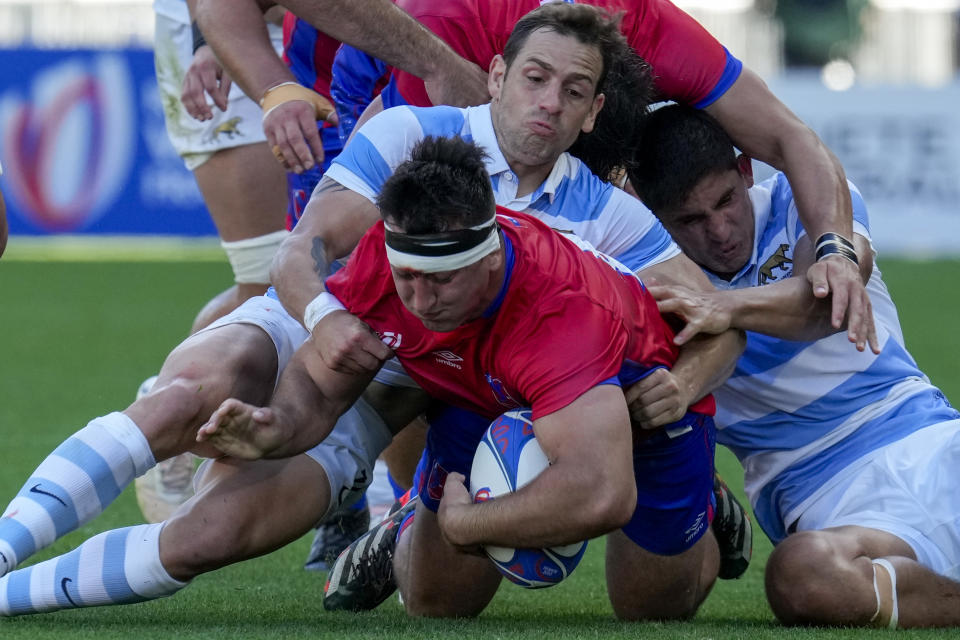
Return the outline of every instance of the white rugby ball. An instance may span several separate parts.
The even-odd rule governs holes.
[[[549,461],[534,437],[530,409],[519,409],[502,414],[488,428],[475,454],[470,473],[470,490],[475,502],[490,500],[517,490],[527,484],[549,466]],[[487,545],[484,549],[490,559],[508,580],[528,588],[539,588],[551,586],[565,579],[577,565],[585,552],[587,541],[569,545],[539,549],[517,549]]]

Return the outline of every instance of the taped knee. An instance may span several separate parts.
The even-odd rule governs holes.
[[[876,595],[877,607],[876,611],[870,620],[871,625],[882,628],[896,629],[898,624],[898,601],[896,585],[896,571],[890,562],[884,559],[875,559],[871,562],[873,566],[873,587]]]
[[[286,229],[260,236],[231,242],[222,241],[221,245],[225,251],[233,270],[236,284],[268,284],[270,280],[270,270],[273,258],[277,250],[289,233]]]

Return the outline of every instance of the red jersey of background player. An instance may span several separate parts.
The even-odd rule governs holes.
[[[667,0],[582,0],[583,3],[601,7],[614,15],[622,13],[621,29],[630,45],[652,67],[656,88],[663,99],[670,99],[699,108],[706,107],[722,95],[739,76],[743,64],[735,58],[695,20]],[[516,21],[542,4],[541,0],[396,0],[398,5],[446,42],[459,54],[487,70],[494,55],[501,53]],[[393,86],[383,93],[388,106],[404,102],[416,106],[431,106],[421,79],[395,68]]]
[[[505,245],[506,267],[504,284],[498,297],[480,318],[449,332],[431,332],[403,306],[395,288],[385,250],[383,223],[377,224],[365,234],[345,267],[327,280],[327,289],[382,338],[386,337],[409,375],[430,395],[447,403],[492,418],[514,407],[531,406],[534,419],[565,407],[594,386],[618,380],[631,383],[657,367],[670,367],[677,358],[677,348],[672,341],[674,333],[658,312],[656,303],[629,269],[618,270],[606,256],[586,250],[530,216],[497,207]],[[716,408],[710,395],[690,409],[712,415]]]

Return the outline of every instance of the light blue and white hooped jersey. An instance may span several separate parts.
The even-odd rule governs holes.
[[[636,199],[598,178],[581,161],[564,152],[542,185],[528,196],[517,197],[518,181],[499,148],[493,128],[489,104],[465,109],[444,106],[426,107],[399,106],[380,112],[357,130],[353,139],[331,166],[326,175],[373,201],[384,183],[397,166],[409,158],[412,147],[426,136],[457,136],[480,145],[487,152],[486,168],[491,177],[496,203],[501,206],[533,215],[555,229],[572,232],[605,253],[636,271],[679,255],[680,251],[664,228],[648,209]]]
[[[784,538],[805,507],[841,471],[863,464],[880,448],[925,427],[960,416],[918,368],[905,346],[896,310],[876,266],[867,285],[882,353],[858,352],[843,332],[812,342],[792,342],[748,332],[746,349],[730,379],[716,392],[718,441],[732,449],[745,469],[745,487],[761,527],[775,543]],[[729,283],[707,273],[717,289],[737,289],[768,284],[791,276],[793,251],[798,239],[804,235],[790,186],[781,173],[749,190],[755,214],[755,243],[753,258]],[[854,231],[869,239],[868,218],[863,199],[854,185],[850,184],[854,216]]]

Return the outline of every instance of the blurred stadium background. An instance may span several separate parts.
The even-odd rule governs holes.
[[[788,105],[816,129],[846,165],[848,176],[860,186],[870,207],[876,243],[882,255],[938,256],[958,253],[960,224],[960,84],[957,79],[959,0],[677,0],[677,4],[695,16],[737,56],[762,75]],[[53,234],[137,234],[205,237],[214,233],[193,180],[176,157],[167,141],[152,69],[153,12],[150,0],[0,0],[0,161],[5,169],[2,185],[9,204],[14,251],[28,239]]]

